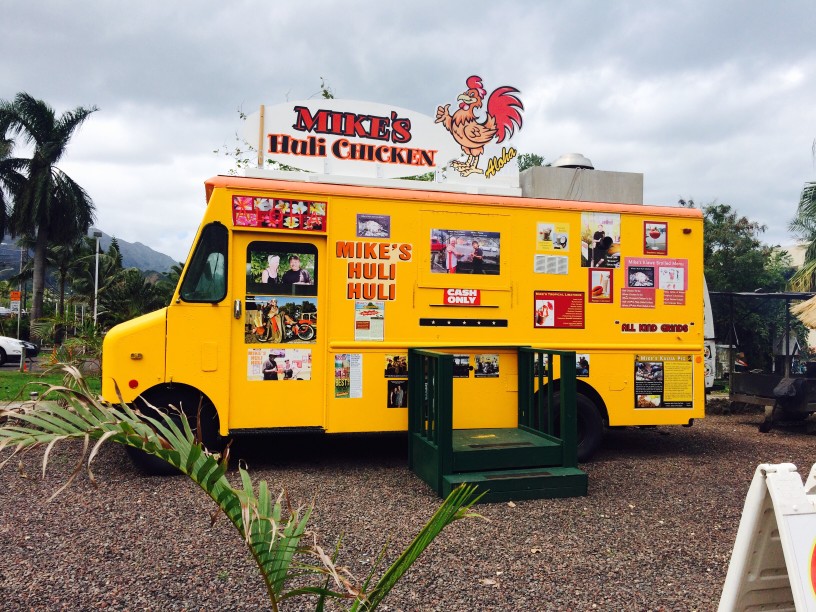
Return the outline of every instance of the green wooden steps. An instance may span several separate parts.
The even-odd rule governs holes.
[[[444,498],[459,484],[473,484],[486,493],[482,500],[493,502],[517,499],[552,498],[587,495],[588,476],[577,468],[577,426],[575,414],[575,353],[517,347],[519,368],[518,426],[514,428],[467,429],[453,430],[452,425],[453,386],[452,381],[452,354],[435,349],[409,349],[409,463],[414,472]],[[560,395],[560,422],[563,426],[560,436],[553,435],[553,416],[547,417],[545,407],[554,405],[552,389],[558,386]],[[546,364],[554,364],[560,358],[560,378],[554,385],[553,368],[547,369]]]
[[[558,467],[500,470],[494,470],[446,475],[443,479],[441,496],[445,497],[458,486],[465,483],[478,485],[480,490],[487,490],[486,495],[482,498],[481,502],[498,502],[514,500],[584,496],[587,494],[588,480],[587,474],[577,468]]]

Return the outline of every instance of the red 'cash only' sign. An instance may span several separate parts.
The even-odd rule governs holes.
[[[476,306],[480,305],[480,290],[474,289],[444,289],[443,298],[443,304],[448,305],[471,306]]]

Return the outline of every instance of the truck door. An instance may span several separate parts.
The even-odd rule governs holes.
[[[233,366],[231,374],[229,430],[277,428],[324,427],[326,321],[320,319],[320,311],[328,306],[320,301],[326,281],[320,275],[325,252],[325,240],[320,238],[235,231],[231,258],[235,265],[232,343]]]

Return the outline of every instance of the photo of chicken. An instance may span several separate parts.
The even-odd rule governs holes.
[[[478,167],[479,158],[484,152],[484,147],[495,139],[497,144],[502,142],[514,132],[516,128],[521,128],[523,105],[517,95],[519,91],[511,86],[502,86],[493,91],[487,99],[487,113],[482,123],[476,118],[475,111],[483,107],[487,93],[483,86],[481,77],[475,75],[469,77],[466,81],[467,90],[458,96],[459,108],[451,115],[449,111],[450,103],[437,108],[436,123],[442,123],[460,146],[467,157],[465,161],[454,161],[450,164],[464,177],[473,173],[484,174],[483,170]]]

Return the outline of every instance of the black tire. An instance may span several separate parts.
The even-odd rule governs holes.
[[[600,447],[605,430],[603,420],[599,411],[594,402],[587,397],[579,393],[576,397],[577,423],[577,453],[579,462],[587,462]],[[556,435],[560,435],[560,392],[554,392],[553,399],[555,414]]]
[[[4,365],[7,361],[7,355],[4,349],[0,347],[0,366]]]
[[[131,461],[139,470],[148,475],[155,476],[173,476],[183,474],[180,470],[160,457],[156,456],[134,447],[126,446],[126,451]],[[181,418],[173,416],[172,419],[177,425],[181,426]]]
[[[126,451],[131,461],[139,470],[147,475],[156,476],[173,476],[182,475],[181,471],[171,464],[156,456],[130,446],[126,446]]]
[[[156,412],[164,410],[171,406],[183,408],[191,428],[207,450],[213,453],[221,453],[227,445],[228,438],[220,435],[218,414],[212,402],[196,390],[189,387],[179,389],[159,388],[149,391],[135,401],[135,407],[148,416],[157,417]],[[174,423],[181,424],[180,417],[173,416]],[[201,429],[199,433],[199,418]],[[147,402],[154,407],[149,406]]]
[[[296,328],[297,332],[297,336],[302,340],[307,341],[312,340],[315,336],[315,329],[309,324],[298,324]]]

